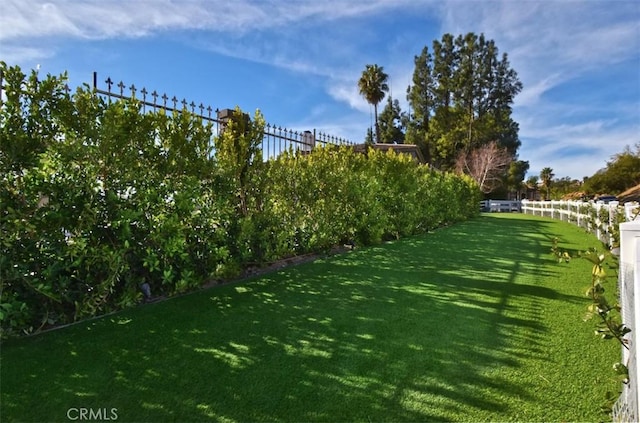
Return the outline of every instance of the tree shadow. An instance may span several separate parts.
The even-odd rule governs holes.
[[[69,406],[118,408],[119,421],[261,421],[446,421],[464,418],[493,419],[514,414],[514,405],[522,401],[536,401],[536,390],[505,375],[505,370],[518,371],[524,360],[545,360],[544,335],[547,330],[536,315],[545,301],[579,301],[535,282],[551,273],[542,263],[548,259],[547,223],[533,220],[504,221],[485,217],[441,231],[305,264],[240,283],[215,288],[20,342],[12,347],[12,359],[37,348],[38,342],[48,346],[39,355],[22,357],[35,365],[27,376],[3,370],[3,378],[18,378],[3,397],[3,410],[10,414],[39,396],[42,420],[61,420]],[[50,379],[50,390],[33,393],[26,385],[30,379]]]

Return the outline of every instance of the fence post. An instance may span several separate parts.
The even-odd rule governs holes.
[[[629,370],[629,383],[624,385],[622,393],[614,408],[614,421],[636,421],[639,415],[638,405],[640,400],[638,396],[638,389],[640,378],[640,374],[637,364],[637,351],[636,344],[640,331],[640,221],[620,223],[620,300],[623,323],[632,330],[626,337],[629,349],[622,348],[622,360]]]
[[[626,203],[624,204],[625,212],[625,217],[626,221],[630,221],[635,220],[640,218],[640,203],[636,202],[632,202],[630,203]]]

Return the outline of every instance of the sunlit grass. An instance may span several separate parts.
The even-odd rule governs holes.
[[[569,264],[555,264],[550,255],[551,237],[560,236],[563,248],[577,250],[599,245],[594,238],[569,225],[533,217],[512,214],[487,216],[432,233],[304,264],[244,282],[226,285],[22,340],[4,342],[1,357],[2,421],[67,421],[66,411],[72,407],[117,409],[118,421],[443,421],[596,421],[607,417],[598,411],[606,390],[615,388],[610,365],[620,358],[618,346],[594,338],[591,323],[582,322],[587,303],[582,290],[589,282],[589,263],[577,260]]]

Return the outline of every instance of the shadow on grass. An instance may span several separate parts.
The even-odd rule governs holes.
[[[11,342],[2,355],[2,413],[11,420],[65,420],[69,407],[117,409],[118,421],[261,421],[390,421],[478,420],[514,416],[522,402],[536,401],[536,391],[503,370],[517,371],[524,360],[545,360],[542,339],[546,330],[536,316],[542,304],[549,300],[577,301],[537,282],[551,273],[543,264],[549,253],[548,223],[536,220],[484,217],[451,228],[294,267],[242,283],[223,286],[30,339]],[[35,403],[40,405],[29,414],[21,410]]]

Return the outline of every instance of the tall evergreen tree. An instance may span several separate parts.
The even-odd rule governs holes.
[[[365,144],[370,145],[375,144],[373,132],[371,127],[368,128],[367,129],[367,133],[365,139]]]
[[[391,96],[388,96],[385,107],[381,113],[379,118],[380,134],[380,142],[385,143],[389,143],[404,144],[405,136],[403,129],[403,117],[400,105],[398,100],[393,100]]]
[[[414,64],[415,66],[412,78],[412,83],[407,90],[407,99],[412,110],[408,117],[407,130],[405,142],[418,145],[422,151],[427,162],[431,162],[433,147],[430,145],[428,137],[430,117],[434,108],[434,94],[435,86],[432,72],[433,58],[429,51],[428,47],[425,46],[420,55],[414,57]]]
[[[478,73],[479,58],[478,57],[480,46],[478,42],[478,38],[474,33],[469,33],[464,37],[458,36],[455,41],[455,46],[457,50],[457,65],[453,75],[454,103],[456,114],[460,118],[458,124],[464,122],[466,133],[464,143],[467,149],[471,149],[478,146],[472,146],[473,135],[472,130],[475,114],[474,104],[479,102],[479,94],[481,83]]]
[[[524,187],[524,182],[525,176],[530,166],[528,161],[515,160],[510,163],[509,169],[507,173],[506,184],[507,188],[513,193],[515,193],[516,199],[521,199],[522,195],[522,190]]]
[[[489,112],[493,113],[493,118],[497,132],[494,137],[499,143],[510,151],[515,154],[521,143],[518,136],[519,126],[511,117],[512,110],[511,106],[515,97],[522,89],[522,84],[518,79],[516,71],[512,69],[506,53],[505,52],[495,66],[493,73],[492,89],[489,93],[488,102]]]
[[[515,158],[520,142],[518,138],[518,124],[511,118],[513,98],[523,89],[515,71],[511,69],[506,53],[500,58],[494,41],[485,39],[484,35],[468,34],[455,38],[450,34],[445,34],[440,41],[433,41],[433,55],[424,47],[421,56],[416,56],[413,83],[408,89],[408,99],[414,111],[408,127],[407,142],[422,142],[426,145],[425,155],[430,163],[444,169],[451,169],[461,152],[473,150],[494,141],[509,151]]]
[[[463,149],[459,141],[463,138],[463,134],[459,133],[460,127],[460,119],[454,106],[456,78],[455,73],[458,67],[458,56],[455,44],[455,40],[452,34],[444,34],[441,41],[433,40],[433,59],[432,72],[434,83],[434,101],[428,136],[429,143],[433,145],[434,153],[432,160],[434,166],[445,169],[452,169],[456,158]]]
[[[373,65],[366,65],[358,84],[360,94],[366,99],[368,103],[374,106],[376,142],[380,142],[380,132],[378,122],[378,117],[377,106],[384,98],[386,92],[390,89],[387,83],[388,79],[388,75],[384,71],[382,67],[375,64]]]

